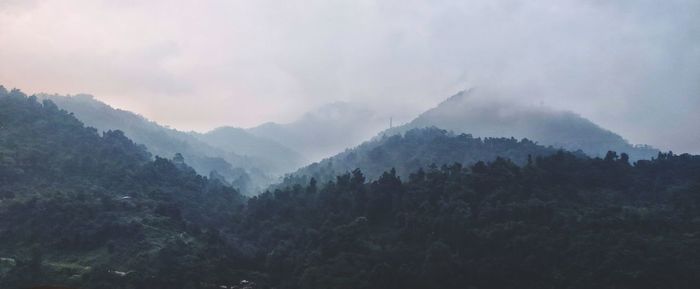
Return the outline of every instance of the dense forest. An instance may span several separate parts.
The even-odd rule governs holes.
[[[270,276],[270,281],[278,288],[698,288],[700,280],[696,273],[700,266],[700,156],[661,154],[654,160],[629,163],[628,155],[611,152],[604,158],[590,159],[563,152],[549,156],[533,158],[521,167],[501,157],[489,163],[479,162],[468,168],[458,164],[418,170],[406,179],[399,178],[393,169],[369,184],[359,170],[341,176],[321,188],[317,183],[266,193],[249,200],[244,216],[237,224],[237,234],[259,251],[257,262]]]
[[[438,129],[414,130],[404,135],[384,138],[357,157],[378,153],[381,166],[366,166],[367,174],[357,168],[333,177],[282,186],[247,199],[217,179],[198,176],[182,155],[154,157],[119,131],[96,132],[48,100],[42,102],[17,90],[8,91],[0,86],[0,288],[23,288],[41,284],[65,285],[80,288],[152,289],[163,288],[385,288],[699,288],[700,280],[700,174],[700,157],[686,154],[660,153],[653,159],[632,162],[628,154],[609,151],[602,159],[543,147],[527,140],[474,138],[467,135],[454,135]],[[435,166],[452,159],[462,162]],[[465,154],[465,147],[480,154]],[[397,169],[386,167],[395,161]],[[432,156],[429,149],[440,148]]]

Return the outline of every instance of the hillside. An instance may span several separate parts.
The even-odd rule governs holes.
[[[403,132],[412,128],[417,128],[434,126],[459,133],[469,133],[479,137],[504,137],[527,138],[543,145],[570,150],[581,150],[589,155],[603,157],[609,150],[627,153],[632,160],[647,159],[657,155],[658,150],[645,146],[634,146],[630,144],[618,134],[602,128],[589,120],[569,111],[561,111],[539,106],[526,106],[499,100],[499,93],[493,90],[478,88],[462,91],[444,101],[437,106],[426,111],[410,122],[402,126],[387,130],[385,134],[391,134]]]
[[[393,170],[370,182],[359,170],[339,176],[331,183],[311,183],[265,193],[249,200],[244,216],[237,224],[237,234],[252,247],[253,263],[269,274],[267,281],[275,288],[469,288],[490,289],[565,288],[697,288],[699,284],[700,232],[700,156],[660,154],[652,161],[645,160],[630,164],[627,156],[609,152],[604,159],[581,157],[565,152],[558,152],[553,155],[533,158],[531,162],[521,166],[501,158],[488,163],[478,162],[472,166],[453,165],[417,171],[402,179]]]
[[[171,157],[178,153],[182,154],[196,171],[203,175],[208,175],[213,171],[244,193],[255,193],[274,180],[278,176],[301,165],[298,154],[268,140],[262,140],[250,134],[235,131],[232,135],[225,135],[228,131],[220,131],[209,137],[203,137],[199,134],[183,132],[162,126],[143,117],[128,111],[113,108],[89,95],[64,96],[54,95],[39,95],[40,98],[50,99],[61,108],[73,113],[77,118],[100,131],[120,130],[136,142],[144,144],[151,153],[163,157]],[[263,149],[256,152],[258,147]]]
[[[399,177],[406,179],[410,173],[434,165],[438,167],[458,163],[470,165],[479,161],[491,161],[499,157],[508,158],[520,165],[526,164],[529,158],[554,154],[558,150],[551,147],[544,147],[526,139],[518,140],[511,138],[476,138],[466,134],[457,134],[433,127],[428,128],[412,129],[397,135],[385,135],[364,143],[355,148],[346,151],[303,168],[287,176],[283,185],[298,184],[307,184],[312,177],[321,182],[334,180],[335,176],[347,173],[359,168],[368,178],[374,180],[381,176],[383,172],[394,169]]]
[[[178,255],[201,251],[207,243],[216,242],[217,230],[230,220],[244,200],[235,190],[217,181],[198,176],[179,155],[173,160],[156,157],[154,161],[144,146],[135,144],[120,131],[109,131],[99,134],[95,129],[86,127],[68,112],[61,110],[50,100],[39,101],[33,96],[28,97],[18,90],[7,91],[0,85],[0,288],[27,287],[38,284],[62,284],[93,288],[103,288],[95,276],[119,277],[116,272],[134,272],[134,276],[148,276],[166,274],[157,272],[167,269],[166,264],[158,265],[160,260],[169,256],[169,251],[185,242],[188,250],[178,250]]]

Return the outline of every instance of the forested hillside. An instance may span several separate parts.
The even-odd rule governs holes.
[[[179,155],[173,161],[157,157],[154,161],[143,146],[136,145],[119,131],[107,131],[101,135],[94,129],[84,127],[82,123],[50,101],[38,102],[35,96],[28,97],[18,90],[7,91],[0,85],[0,288],[24,288],[34,284],[72,284],[87,288],[103,288],[93,276],[104,274],[113,278],[118,276],[117,272],[137,271],[143,282],[150,282],[161,268],[157,263],[175,246],[183,242],[194,248],[202,247],[218,236],[218,229],[229,223],[243,200],[236,191],[215,180],[210,180],[196,174]]]
[[[411,129],[402,134],[382,135],[357,147],[301,169],[286,177],[282,185],[299,184],[307,184],[312,177],[321,182],[334,180],[336,176],[347,173],[359,168],[370,179],[374,180],[381,176],[384,171],[395,169],[398,176],[405,178],[411,173],[421,168],[459,163],[470,165],[478,161],[490,161],[500,157],[507,158],[518,164],[525,164],[529,158],[554,154],[558,151],[551,147],[545,147],[537,144],[527,139],[517,140],[513,138],[476,138],[467,134],[456,134],[434,127],[429,128]]]
[[[281,175],[302,165],[301,157],[295,152],[269,140],[261,139],[242,130],[226,130],[205,134],[189,133],[162,126],[143,117],[128,111],[113,108],[89,95],[64,96],[43,94],[38,97],[53,101],[61,108],[70,112],[87,125],[97,128],[99,131],[120,130],[128,137],[139,143],[144,144],[151,153],[163,157],[171,157],[177,153],[182,154],[196,171],[203,175],[209,175],[212,171],[243,192],[249,194],[257,193]]]

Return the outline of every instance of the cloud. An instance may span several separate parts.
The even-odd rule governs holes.
[[[27,2],[0,0],[0,82],[32,92],[91,93],[112,104],[134,110],[161,122],[185,129],[205,129],[221,125],[252,126],[265,121],[291,121],[309,109],[334,101],[365,102],[381,114],[404,122],[459,90],[472,86],[498,87],[522,101],[573,110],[637,143],[648,143],[666,149],[700,152],[700,136],[690,137],[697,120],[690,116],[700,107],[700,2],[691,0],[641,1],[557,0],[387,1],[202,1],[170,0],[138,1],[36,0]]]

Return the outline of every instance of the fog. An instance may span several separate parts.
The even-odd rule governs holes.
[[[308,111],[339,100],[368,106],[380,117],[393,117],[395,123],[406,122],[463,88],[486,86],[497,89],[519,102],[571,110],[632,141],[675,151],[700,153],[699,113],[700,103],[700,0],[634,1],[491,1],[250,1],[0,0],[0,85],[20,88],[29,93],[90,93],[109,104],[136,112],[177,129],[205,131],[221,125],[251,127],[270,121],[285,123],[294,121]]]

